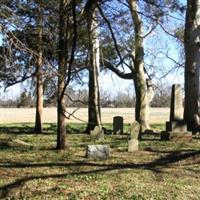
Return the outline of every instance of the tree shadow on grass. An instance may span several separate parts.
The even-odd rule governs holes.
[[[1,163],[0,168],[23,168],[30,167],[28,168],[41,167],[39,168],[46,167],[62,167],[60,166],[67,167],[80,167],[82,166],[99,167],[98,169],[83,171],[59,174],[53,174],[34,176],[30,176],[19,179],[12,183],[0,187],[0,198],[12,197],[19,198],[23,194],[23,190],[26,183],[30,181],[41,179],[56,178],[56,179],[77,176],[100,173],[103,173],[117,170],[134,169],[152,170],[155,173],[162,173],[162,169],[169,167],[171,165],[190,158],[194,158],[200,155],[200,150],[196,151],[192,150],[186,151],[177,151],[171,152],[166,155],[159,158],[151,162],[145,163],[129,163],[123,164],[119,163],[113,164],[101,164],[93,162],[83,161],[67,163],[9,163],[11,164]]]
[[[4,126],[6,127],[2,126],[0,128],[0,134],[3,134],[1,133],[6,134],[4,133],[9,134],[33,134],[34,132],[34,128],[29,126],[30,125],[23,124],[20,126],[15,125],[17,126],[8,126],[10,127]]]
[[[193,139],[196,140],[200,140],[200,135],[193,135]]]
[[[9,134],[37,134],[34,129],[34,125],[33,124],[23,123],[19,123],[21,124],[11,125],[4,125],[6,126],[1,125],[0,128],[0,134],[6,134],[4,133]],[[42,134],[46,134],[44,135],[56,133],[56,129],[57,125],[56,124],[48,123],[49,124],[44,124],[44,126]]]
[[[76,128],[70,125],[67,125],[66,129],[67,127],[67,133],[70,134],[79,134],[84,133],[85,127],[86,126],[80,126],[80,128]]]
[[[160,132],[148,131],[147,132],[143,132],[141,135],[141,136],[140,140],[145,141],[160,141],[161,140],[160,136]]]
[[[13,148],[14,147],[9,146],[8,142],[5,141],[1,141],[0,144],[0,148],[1,150],[5,150]]]

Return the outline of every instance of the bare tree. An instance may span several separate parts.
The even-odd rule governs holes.
[[[120,58],[120,64],[125,64],[129,68],[130,72],[126,73],[120,70],[109,61],[104,59],[103,62],[104,65],[115,73],[120,77],[124,79],[132,79],[134,83],[135,87],[136,99],[136,107],[135,118],[141,125],[141,132],[149,128],[149,123],[148,119],[149,113],[149,105],[154,95],[153,86],[146,72],[144,65],[144,50],[143,43],[144,37],[143,32],[142,21],[139,14],[137,2],[136,0],[128,0],[128,5],[132,18],[133,24],[132,26],[134,31],[134,35],[132,38],[132,45],[131,52],[126,57],[131,58],[130,64],[127,64],[120,54],[114,34],[111,27],[110,23],[105,16],[101,8],[99,7],[100,12],[104,19],[107,23],[111,32],[115,45],[118,54]]]
[[[89,89],[88,110],[88,124],[85,132],[90,133],[90,131],[94,129],[95,126],[100,126],[101,128],[101,115],[100,108],[99,79],[98,81],[99,73],[100,57],[99,48],[99,40],[98,25],[97,12],[96,5],[94,1],[88,0],[85,7],[85,10],[87,22],[87,29],[89,41]]]

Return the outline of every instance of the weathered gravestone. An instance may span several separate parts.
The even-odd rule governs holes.
[[[140,123],[136,121],[132,123],[131,126],[131,139],[139,139],[140,129]]]
[[[178,121],[183,120],[183,111],[182,96],[181,85],[179,84],[174,84],[172,87],[171,97],[170,114],[170,121]]]
[[[113,133],[116,134],[123,134],[123,117],[119,116],[115,116],[113,119]]]
[[[141,128],[139,123],[136,121],[132,124],[131,125],[131,138],[128,142],[128,152],[133,152],[139,150],[139,143],[138,141],[140,132],[140,128]]]
[[[86,158],[99,159],[107,159],[110,155],[110,149],[109,145],[88,145],[86,149]]]
[[[166,122],[166,131],[161,132],[161,139],[164,140],[183,141],[188,141],[192,140],[192,133],[188,131],[187,130],[187,126],[186,122],[183,119],[183,114],[182,95],[181,88],[180,84],[174,84],[172,87],[171,101],[170,110],[170,120]]]
[[[132,139],[128,141],[128,152],[132,152],[140,150],[139,149],[139,143],[137,139]]]
[[[104,131],[101,126],[95,126],[94,130],[90,131],[90,133],[92,140],[99,140],[104,138]]]

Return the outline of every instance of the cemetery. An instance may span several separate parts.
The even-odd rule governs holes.
[[[199,199],[199,184],[197,180],[199,179],[200,145],[200,135],[197,133],[193,134],[187,130],[187,126],[183,119],[183,114],[182,97],[180,85],[172,85],[172,91],[171,104],[169,117],[169,121],[160,125],[156,124],[152,125],[152,129],[141,133],[140,124],[136,121],[132,123],[126,123],[121,116],[114,116],[112,124],[106,124],[102,127],[96,126],[93,131],[89,135],[82,133],[86,124],[72,124],[68,126],[69,131],[68,138],[69,151],[58,151],[54,150],[54,144],[56,139],[54,134],[56,126],[51,123],[45,125],[43,135],[34,135],[32,124],[9,124],[0,126],[0,145],[1,149],[0,154],[1,159],[0,166],[0,186],[0,198],[8,197],[37,199],[95,199],[185,199]]]
[[[200,72],[200,0],[92,0],[78,1],[74,0],[44,1],[2,0],[0,4],[0,200],[41,200],[46,199],[51,200],[164,200],[200,200]]]

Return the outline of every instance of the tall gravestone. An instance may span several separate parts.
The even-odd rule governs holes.
[[[187,125],[185,121],[183,119],[183,113],[182,96],[181,85],[179,84],[175,84],[172,86],[171,101],[170,110],[170,114],[169,121],[166,122],[166,131],[161,132],[161,139],[165,140],[182,141],[188,141],[192,140],[192,133],[188,131],[187,130]]]
[[[170,114],[170,121],[178,121],[183,120],[183,113],[182,96],[181,85],[179,84],[174,84],[172,87],[171,97]]]
[[[138,142],[140,131],[140,124],[136,121],[132,124],[131,125],[131,131],[130,140],[128,142],[128,152],[134,152],[139,150],[139,140]]]
[[[113,119],[113,130],[114,134],[123,134],[123,117],[119,116],[115,116]]]

